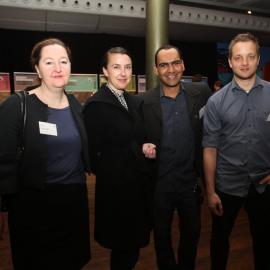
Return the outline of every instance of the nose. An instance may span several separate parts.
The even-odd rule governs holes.
[[[168,67],[168,71],[171,72],[175,71],[174,70],[174,67],[172,63],[169,63]]]
[[[124,67],[122,67],[120,73],[123,77],[124,76],[126,75],[126,68]]]
[[[61,72],[62,69],[61,64],[62,63],[56,63],[55,65],[55,69],[57,72]]]
[[[248,58],[243,57],[242,63],[243,65],[247,65],[248,63]]]

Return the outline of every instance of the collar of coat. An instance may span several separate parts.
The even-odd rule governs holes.
[[[120,103],[117,98],[107,86],[103,86],[90,98],[88,100],[85,105],[86,106],[91,103],[95,102],[108,103],[108,104],[116,106],[120,108],[124,111],[128,113],[135,109],[136,110],[141,105],[143,101],[142,98],[136,95],[130,94],[125,91],[124,92],[123,94],[128,106],[129,110],[128,112]]]

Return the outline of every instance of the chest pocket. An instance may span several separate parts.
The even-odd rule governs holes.
[[[270,134],[270,110],[268,109],[266,110],[261,110],[257,112],[256,118],[257,128],[257,132],[259,133],[268,140],[269,140]]]

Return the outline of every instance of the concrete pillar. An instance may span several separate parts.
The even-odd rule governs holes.
[[[156,51],[160,46],[168,43],[169,41],[168,37],[169,19],[169,0],[147,0],[146,3],[146,89],[149,90],[157,85],[158,80],[153,70],[154,62],[154,56]]]

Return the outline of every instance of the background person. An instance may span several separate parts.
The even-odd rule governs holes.
[[[27,93],[26,100],[27,114],[23,140],[24,150],[20,166],[19,176],[17,178],[17,169],[16,156],[22,122],[20,99],[15,95],[10,96],[0,107],[0,194],[11,193],[8,197],[8,217],[11,247],[14,269],[41,270],[80,269],[90,260],[89,226],[88,205],[85,170],[89,172],[89,160],[87,150],[87,137],[84,129],[80,105],[72,95],[66,95],[64,89],[68,82],[71,70],[71,57],[69,48],[61,41],[57,39],[46,39],[36,44],[32,50],[31,61],[40,79],[40,85]],[[17,191],[12,187],[17,184]]]
[[[95,208],[95,240],[104,247],[111,249],[111,270],[128,270],[134,268],[139,256],[139,249],[148,244],[152,222],[150,212],[150,205],[152,197],[152,185],[150,181],[148,163],[146,157],[155,158],[155,146],[151,144],[145,144],[145,133],[142,115],[142,101],[139,97],[128,94],[125,90],[132,77],[132,61],[130,55],[126,49],[119,47],[115,47],[108,50],[105,54],[102,67],[104,75],[107,77],[108,83],[86,102],[84,113],[85,123],[89,141],[89,150],[92,169],[96,177]]]
[[[204,106],[210,94],[210,90],[206,83],[182,83],[181,80],[185,67],[180,50],[176,47],[169,45],[164,45],[158,49],[155,55],[155,71],[158,76],[160,81],[160,85],[154,89],[148,91],[143,95],[144,103],[144,116],[148,139],[157,146],[157,157],[153,171],[156,186],[154,196],[154,235],[157,263],[160,270],[195,269],[195,263],[197,248],[200,232],[200,211],[202,200],[197,177],[202,174],[202,149],[201,145],[202,133],[202,121]],[[177,254],[178,260],[175,259],[171,241],[171,231],[174,209],[176,209],[180,218],[179,229],[181,231],[179,245]]]
[[[243,206],[247,212],[253,244],[255,270],[263,270],[270,269],[270,264],[267,247],[270,241],[270,159],[270,83],[263,80],[256,76],[256,71],[259,64],[260,54],[258,40],[251,33],[244,33],[234,37],[230,43],[228,60],[234,74],[233,80],[209,99],[206,108],[204,120],[204,136],[203,140],[204,152],[204,162],[208,203],[212,216],[211,257],[212,270],[225,270],[229,253],[229,238],[239,211]]]
[[[213,85],[213,92],[215,93],[216,92],[222,88],[222,84],[220,80],[216,80]]]

